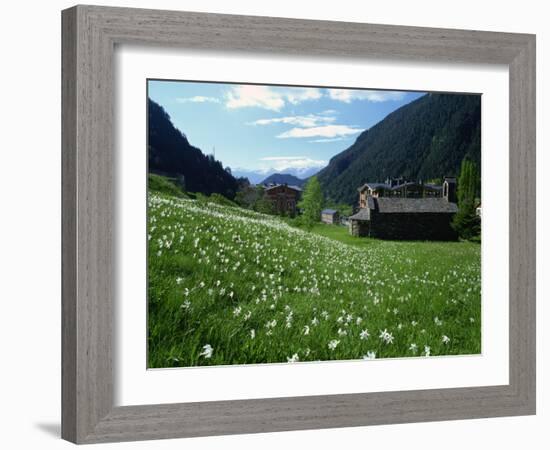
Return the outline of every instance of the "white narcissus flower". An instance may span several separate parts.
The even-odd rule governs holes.
[[[376,353],[374,351],[370,351],[365,355],[363,357],[364,360],[371,360],[376,358]]]
[[[203,346],[203,352],[200,353],[200,356],[203,356],[208,359],[212,357],[213,349],[211,345],[209,344],[207,344]]]
[[[293,357],[287,357],[287,362],[292,363],[297,362],[299,361],[299,357],[297,353],[295,353],[291,356]]]
[[[367,340],[370,335],[368,329],[365,329],[361,331],[360,335],[360,339],[365,340]]]
[[[443,344],[448,344],[450,342],[450,338],[448,336],[444,335],[443,334],[442,339]]]
[[[333,339],[335,340],[331,340],[328,344],[328,348],[331,350],[335,350],[338,345],[340,342],[339,340]]]
[[[380,332],[379,338],[385,342],[387,344],[389,344],[393,342],[394,338],[392,334],[387,331],[387,329],[382,330]]]
[[[191,304],[189,300],[187,299],[182,303],[181,308],[181,309],[185,309],[186,310],[190,308]]]

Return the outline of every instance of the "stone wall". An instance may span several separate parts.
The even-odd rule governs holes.
[[[349,231],[352,236],[364,237],[369,235],[369,221],[365,221],[350,219],[348,226]]]
[[[407,213],[381,214],[374,211],[371,215],[370,231],[369,236],[385,239],[408,240],[458,240],[457,233],[452,229],[451,224],[453,214],[435,213]]]

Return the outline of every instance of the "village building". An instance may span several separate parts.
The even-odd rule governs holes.
[[[323,209],[321,213],[321,220],[323,223],[330,224],[338,224],[339,222],[339,214],[337,210],[331,209]]]
[[[427,185],[419,183],[412,189],[412,185],[402,186],[408,182],[397,184],[389,189],[397,188],[400,193],[391,195],[363,195],[368,191],[370,183],[359,188],[360,198],[360,208],[357,213],[349,217],[349,229],[351,234],[355,236],[369,236],[384,239],[426,240],[455,240],[459,237],[451,225],[452,219],[458,210],[456,202],[456,179],[447,177],[441,186]],[[422,187],[422,191],[417,190],[418,186]]]
[[[442,196],[444,185],[439,185],[427,183],[408,181],[403,178],[387,179],[384,183],[374,182],[367,182],[358,189],[360,197],[359,204],[360,208],[365,208],[367,204],[367,197],[391,197],[414,198],[436,198]]]
[[[291,216],[295,216],[297,211],[297,204],[302,192],[300,188],[296,186],[291,186],[284,184],[275,184],[265,187],[265,197],[272,203],[274,211],[280,214],[285,214]]]

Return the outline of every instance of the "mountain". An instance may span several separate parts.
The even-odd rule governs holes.
[[[353,204],[357,202],[357,188],[366,182],[382,181],[389,177],[402,177],[412,180],[428,180],[445,176],[458,176],[461,162],[466,155],[480,167],[481,149],[481,97],[476,95],[437,94],[432,93],[424,96],[396,110],[374,126],[360,134],[352,146],[332,158],[327,166],[317,174],[326,197],[331,201]]]
[[[148,168],[149,172],[175,177],[183,175],[186,190],[192,192],[199,192],[209,195],[213,193],[219,193],[230,199],[234,198],[238,188],[238,182],[229,171],[223,168],[222,164],[213,157],[204,155],[201,150],[191,145],[184,134],[173,125],[169,116],[160,105],[149,99],[148,104]]]
[[[232,174],[236,177],[244,177],[249,179],[252,184],[260,184],[268,177],[272,175],[284,173],[295,177],[304,180],[318,173],[320,169],[317,167],[302,168],[290,167],[279,167],[277,168],[272,168],[253,170],[238,168],[232,169]]]
[[[301,179],[290,174],[285,174],[275,173],[264,179],[260,184],[285,184],[293,186],[297,186],[300,187],[305,184],[306,180]]]
[[[260,184],[262,180],[266,178],[269,174],[274,173],[269,171],[268,172],[248,170],[246,169],[234,168],[232,171],[233,176],[238,177],[247,178],[251,184]]]

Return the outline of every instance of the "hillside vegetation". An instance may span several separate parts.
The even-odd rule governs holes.
[[[169,116],[161,106],[149,99],[148,104],[148,160],[149,172],[175,177],[183,176],[185,189],[192,192],[198,192],[208,195],[215,193],[221,194],[230,199],[234,198],[238,188],[238,180],[233,177],[229,171],[225,170],[220,162],[210,155],[204,155],[201,150],[191,145],[184,134],[174,126]]]
[[[349,237],[343,227],[316,225],[310,233],[288,225],[283,219],[236,207],[214,203],[203,197],[198,200],[180,198],[150,189],[148,200],[148,367],[163,367],[397,357],[469,354],[481,353],[480,245],[469,243],[389,242]]]
[[[374,126],[360,135],[352,146],[332,158],[328,166],[317,174],[327,199],[336,202],[343,202],[351,205],[357,203],[357,188],[368,181],[372,182],[383,181],[388,177],[403,177],[413,180],[429,180],[447,176],[458,176],[462,160],[467,157],[480,167],[481,123],[481,97],[477,95],[434,94],[426,95],[398,109]]]

